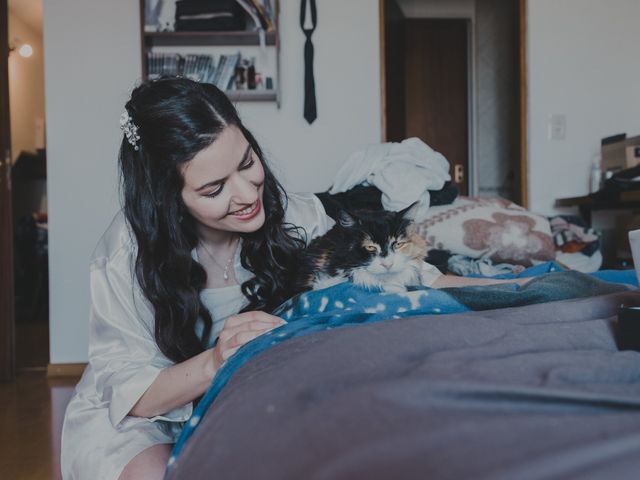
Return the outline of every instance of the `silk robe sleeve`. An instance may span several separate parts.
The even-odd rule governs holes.
[[[153,382],[162,369],[172,366],[173,362],[163,355],[155,341],[154,334],[154,316],[150,304],[146,301],[134,276],[133,264],[135,257],[133,250],[125,245],[107,256],[94,256],[90,271],[91,312],[90,316],[89,359],[94,371],[96,391],[103,402],[108,405],[109,418],[115,429],[120,425],[143,394]],[[151,421],[162,420],[172,422],[185,422],[193,411],[190,403],[159,416],[141,420]]]

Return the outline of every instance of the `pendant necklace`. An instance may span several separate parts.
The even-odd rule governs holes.
[[[232,254],[224,266],[219,263],[204,244],[202,241],[200,244],[203,248],[211,260],[219,267],[223,270],[223,278],[225,282],[229,280],[229,269],[234,258],[237,247],[237,243],[233,250]]]

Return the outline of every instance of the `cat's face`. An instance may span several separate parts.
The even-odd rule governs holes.
[[[378,212],[371,214],[360,213],[356,216],[342,213],[339,222],[340,226],[350,233],[351,241],[349,247],[351,264],[358,269],[381,278],[390,277],[404,271],[417,260],[422,261],[426,253],[426,245],[423,239],[412,231],[410,220],[405,218],[405,212]]]

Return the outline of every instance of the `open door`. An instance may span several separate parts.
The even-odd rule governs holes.
[[[12,381],[15,377],[15,341],[13,259],[13,240],[11,193],[11,147],[9,102],[8,65],[9,48],[8,43],[8,9],[7,0],[0,0],[0,59],[0,196],[0,381]]]
[[[462,194],[478,194],[493,190],[523,206],[527,207],[527,163],[526,0],[506,0],[500,3],[509,7],[508,12],[492,22],[484,22],[481,38],[477,25],[472,27],[470,20],[477,12],[468,18],[404,17],[402,7],[415,3],[408,0],[380,0],[382,141],[398,141],[413,136],[419,137],[449,160],[453,182]],[[515,50],[505,59],[502,50],[494,50],[492,57],[500,60],[498,71],[511,75],[509,92],[497,91],[489,75],[483,75],[484,83],[480,83],[479,43],[484,48],[494,48],[489,38],[495,38],[495,33],[514,32]],[[492,137],[486,126],[495,120],[501,130]],[[490,8],[482,11],[484,20],[501,4],[491,2]],[[478,173],[479,167],[491,175],[481,177]],[[508,100],[508,106],[497,98],[498,93]],[[484,56],[484,60],[482,73],[487,74],[487,62]],[[493,112],[481,120],[480,112]],[[439,0],[440,5],[446,5],[448,0]],[[492,147],[480,150],[479,145]],[[500,183],[495,183],[494,177],[498,177]],[[469,178],[475,172],[475,178]]]
[[[469,21],[465,19],[410,19],[404,17],[402,10],[396,0],[382,0],[381,40],[383,135],[384,141],[398,142],[410,137],[418,137],[448,159],[452,168],[452,182],[464,196],[468,193],[469,135],[468,103],[469,79]]]

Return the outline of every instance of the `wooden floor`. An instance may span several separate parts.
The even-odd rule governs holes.
[[[56,480],[61,478],[59,465],[60,435],[65,408],[73,393],[73,389],[79,378],[56,378],[48,379],[44,368],[20,371],[15,382],[7,383],[0,383],[0,478],[10,480]]]

